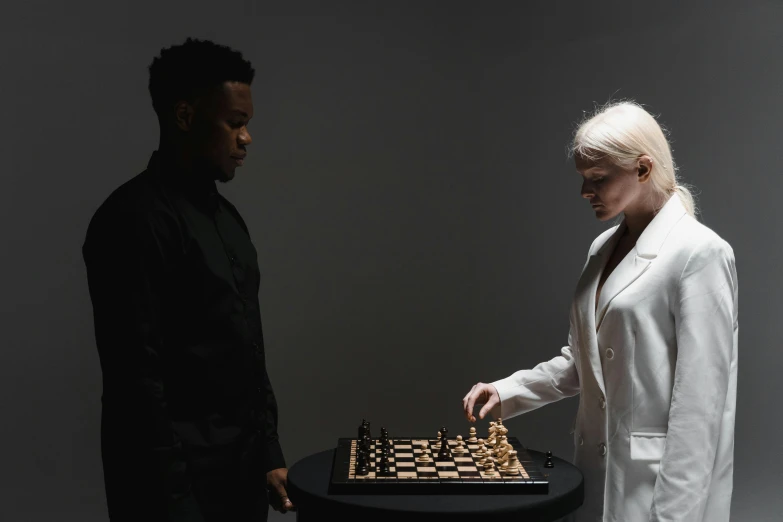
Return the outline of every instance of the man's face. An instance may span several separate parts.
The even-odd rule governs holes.
[[[215,177],[218,181],[227,182],[233,179],[236,167],[242,165],[243,159],[247,152],[246,148],[252,141],[247,126],[253,115],[253,106],[250,85],[238,82],[225,82],[222,87],[196,105],[191,138],[191,145],[194,156],[202,160],[216,172]]]
[[[625,169],[605,159],[595,161],[576,155],[575,160],[576,171],[583,177],[581,192],[582,197],[589,200],[597,218],[601,221],[606,221],[612,219],[632,206],[640,194],[642,186],[640,182],[637,169]]]

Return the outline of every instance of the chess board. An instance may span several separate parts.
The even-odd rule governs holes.
[[[333,494],[488,494],[548,494],[548,478],[532,460],[529,454],[516,437],[508,437],[508,441],[517,452],[519,475],[504,474],[493,462],[492,473],[487,473],[476,455],[479,445],[465,441],[465,453],[449,452],[449,457],[443,461],[438,460],[438,450],[433,447],[439,443],[438,438],[392,438],[389,459],[389,473],[384,475],[378,471],[381,455],[380,444],[376,438],[371,446],[371,460],[367,475],[356,474],[356,451],[358,439],[340,438],[334,456],[329,492]],[[422,442],[428,442],[431,452],[430,458],[427,462],[419,460]],[[455,438],[447,438],[451,450],[458,444]]]

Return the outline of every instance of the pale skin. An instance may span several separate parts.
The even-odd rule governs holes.
[[[667,200],[669,196],[655,192],[649,178],[654,164],[649,155],[641,155],[630,168],[619,166],[605,158],[594,161],[576,154],[575,161],[576,170],[582,178],[581,196],[589,201],[596,218],[602,221],[611,220],[623,213],[626,225],[626,229],[616,245],[599,281],[596,297],[596,305],[604,282],[621,261],[633,248],[644,230]],[[478,417],[482,419],[500,404],[500,398],[497,391],[493,385],[480,382],[473,386],[463,399],[463,410],[468,421],[472,423],[476,422],[474,411],[476,405],[482,405]]]
[[[250,85],[239,82],[225,82],[218,90],[191,103],[182,100],[173,107],[173,119],[162,122],[159,149],[161,153],[172,157],[181,168],[194,174],[197,167],[206,170],[209,177],[223,183],[233,181],[238,163],[236,158],[244,158],[252,141],[248,128],[249,123],[253,116],[252,94]],[[266,473],[267,489],[270,505],[279,512],[297,511],[287,494],[287,468],[277,468]]]

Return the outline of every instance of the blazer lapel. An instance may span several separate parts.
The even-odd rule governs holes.
[[[604,283],[595,312],[595,318],[596,330],[600,329],[601,324],[607,309],[612,300],[623,290],[645,272],[650,265],[651,260],[637,255],[637,247],[634,247],[617,266]],[[605,257],[611,257],[610,253]]]
[[[595,312],[596,331],[600,328],[609,306],[615,297],[643,274],[651,266],[666,238],[676,223],[685,215],[686,211],[680,200],[675,193],[647,226],[638,240],[636,244],[604,282]],[[605,248],[603,257],[607,258],[611,256],[613,248]],[[615,236],[619,238],[624,228],[624,221]],[[601,276],[599,272],[597,280]]]
[[[597,342],[595,304],[598,281],[618,239],[624,231],[624,222],[616,230],[595,253],[590,256],[577,286],[577,291],[575,297],[575,310],[577,314],[577,324],[581,325],[580,332],[580,344],[584,349],[579,351],[582,357],[587,356],[589,366],[599,388],[606,394]]]

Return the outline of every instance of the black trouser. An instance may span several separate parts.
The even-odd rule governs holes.
[[[205,522],[266,522],[268,517],[269,505],[264,481],[239,477],[235,474],[219,471],[201,472],[192,478],[191,487]]]

